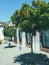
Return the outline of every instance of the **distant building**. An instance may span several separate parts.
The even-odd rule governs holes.
[[[13,21],[8,21],[7,23],[6,21],[6,26],[14,26],[12,22]]]
[[[4,40],[3,30],[5,25],[5,23],[4,22],[0,22],[0,40]]]
[[[14,26],[11,21],[7,21],[9,22],[0,22],[0,40],[3,40],[4,39],[3,30],[5,26],[11,26],[9,27]]]

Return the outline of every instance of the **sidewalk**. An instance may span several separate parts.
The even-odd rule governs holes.
[[[14,44],[16,47],[10,48],[6,47],[9,45],[7,44],[1,44],[0,47],[0,65],[21,65],[18,63],[14,63],[14,57],[16,57],[20,55],[25,53],[29,53],[30,52],[30,48],[26,48],[22,47],[20,51],[20,49],[19,46],[18,46]],[[12,45],[13,45],[13,44],[12,43]]]
[[[12,47],[8,47],[8,44],[6,43],[0,45],[0,65],[27,65],[27,64],[30,61],[30,57],[31,57],[30,52],[31,52],[31,49],[27,47],[22,47],[21,45],[14,44],[11,42],[11,45]],[[40,62],[41,64],[44,63],[43,65],[48,65],[49,64],[49,58],[48,57],[46,57],[45,52],[43,52],[43,54],[40,54],[41,52],[37,54],[37,53],[33,53],[32,60],[38,63]],[[46,64],[45,62],[47,62],[48,64]],[[21,49],[20,46],[21,46]],[[42,61],[44,61],[42,62]],[[49,55],[48,56],[49,56]],[[47,59],[48,59],[48,60]],[[46,60],[46,61],[45,60]],[[48,61],[48,62],[47,62]],[[28,65],[29,65],[29,64]]]

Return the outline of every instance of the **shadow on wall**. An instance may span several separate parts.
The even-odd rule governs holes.
[[[32,64],[35,65],[49,65],[49,58],[44,54],[38,54],[32,53]],[[14,63],[19,63],[21,65],[30,65],[31,61],[31,53],[25,53],[27,54],[23,54],[19,56],[15,57],[14,58]]]

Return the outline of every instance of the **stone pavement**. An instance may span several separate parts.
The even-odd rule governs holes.
[[[20,50],[20,47],[18,45],[12,44],[10,49],[8,46],[8,44],[4,43],[6,44],[1,44],[0,47],[0,65],[21,65],[18,63],[14,63],[14,57],[16,57],[22,54],[30,52],[30,48],[27,48],[29,49],[22,47]],[[13,45],[13,46],[12,47],[12,45]]]
[[[31,49],[27,47],[22,47],[21,45],[14,44],[11,42],[11,47],[8,46],[8,42],[6,41],[5,43],[0,45],[0,65],[27,65],[27,61],[29,61],[30,59],[29,57],[31,57],[31,55],[29,55],[31,51]],[[38,58],[40,61],[44,59],[48,59],[48,62],[46,61],[46,63],[48,63],[48,64],[45,64],[45,65],[49,65],[49,63],[48,62],[49,62],[49,58],[46,57],[45,53],[40,54],[38,53],[38,54],[35,53],[35,54],[33,53],[33,57],[35,56],[36,58],[33,58],[33,62],[34,60],[37,60],[38,63]],[[44,63],[44,62],[41,62],[41,63]],[[49,57],[49,54],[48,54]],[[42,55],[42,54],[44,54]],[[28,64],[28,65],[30,65]],[[41,53],[41,52],[40,52]],[[41,57],[42,57],[42,58]],[[41,59],[40,59],[41,58]],[[45,61],[45,60],[44,60]],[[35,61],[36,62],[36,61]],[[28,62],[29,63],[29,62]],[[43,65],[44,65],[44,64]]]

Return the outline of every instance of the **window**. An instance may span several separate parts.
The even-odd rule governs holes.
[[[31,44],[31,33],[26,33],[26,40],[27,44]]]
[[[42,35],[43,41],[43,46],[49,48],[49,30],[45,31],[42,31]]]

